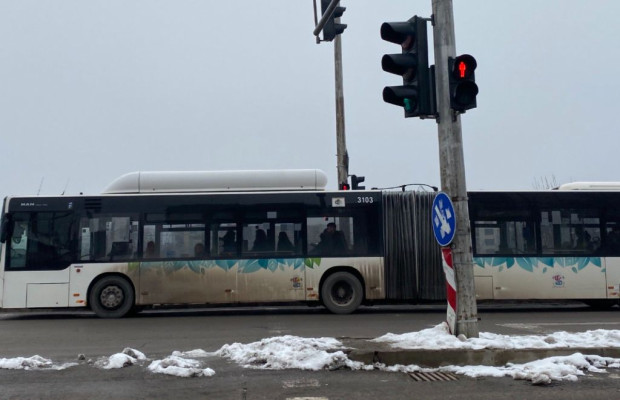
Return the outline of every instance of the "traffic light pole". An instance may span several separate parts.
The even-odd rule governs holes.
[[[456,217],[456,233],[451,246],[456,282],[457,297],[456,324],[456,335],[462,334],[468,337],[479,337],[477,308],[474,283],[471,236],[468,207],[460,116],[451,109],[450,98],[450,87],[448,65],[448,58],[456,55],[453,11],[452,0],[432,0],[436,84],[437,118],[438,128],[441,184],[442,190],[449,195],[454,205]]]
[[[346,184],[348,180],[348,154],[346,146],[345,129],[344,103],[343,86],[342,50],[341,43],[341,35],[337,35],[334,40],[334,53],[335,75],[335,88],[336,120],[337,155],[338,188],[342,184]],[[336,18],[334,23],[340,23],[340,18]]]

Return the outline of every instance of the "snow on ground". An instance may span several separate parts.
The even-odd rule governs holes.
[[[306,370],[334,369],[346,367],[353,369],[359,369],[363,367],[361,363],[349,360],[343,351],[328,352],[327,351],[344,347],[341,342],[333,338],[306,338],[287,335],[264,339],[258,342],[248,344],[234,343],[230,345],[225,345],[214,354],[227,358],[245,367],[265,369],[288,369],[292,368]]]
[[[225,345],[213,353],[200,349],[186,351],[174,351],[171,355],[160,360],[149,360],[145,354],[135,349],[127,348],[120,353],[91,362],[95,367],[106,369],[129,367],[135,365],[143,366],[150,361],[148,371],[182,377],[211,377],[216,372],[205,364],[214,357],[226,358],[246,368],[275,369],[330,370],[344,368],[355,370],[380,370],[390,372],[422,372],[443,371],[474,377],[509,377],[528,380],[535,384],[543,384],[563,380],[575,381],[586,373],[605,373],[607,368],[620,368],[620,359],[578,353],[568,356],[552,357],[523,364],[508,364],[502,367],[482,366],[448,366],[432,369],[411,365],[386,366],[382,364],[366,365],[348,359],[341,342],[333,338],[307,338],[288,335],[268,338],[248,344],[234,343]],[[533,335],[511,336],[482,332],[478,338],[455,337],[449,333],[446,323],[417,332],[398,335],[389,333],[371,341],[384,342],[396,348],[409,349],[526,349],[620,347],[620,330],[594,330],[578,333],[558,332],[546,335]],[[0,358],[0,369],[58,370],[81,364],[77,363],[55,364],[50,360],[37,355],[32,357]]]
[[[434,327],[417,332],[398,334],[389,333],[371,341],[389,343],[392,347],[404,349],[527,349],[574,348],[620,347],[620,330],[592,330],[584,332],[570,333],[563,331],[545,335],[528,335],[512,336],[483,332],[479,333],[479,338],[473,338],[467,339],[462,336],[456,337],[450,334],[446,322]]]
[[[11,369],[18,370],[16,369],[31,370],[62,370],[79,364],[76,363],[66,363],[58,365],[54,364],[51,360],[36,355],[31,357],[17,357],[8,359],[6,358],[0,358],[0,369]]]
[[[202,364],[199,360],[189,359],[174,355],[172,355],[160,360],[155,360],[147,367],[151,372],[183,377],[207,376],[212,376],[216,373],[212,368],[202,368]]]
[[[547,384],[553,381],[576,381],[579,376],[585,375],[584,371],[594,373],[606,373],[605,368],[620,368],[620,359],[575,353],[571,355],[551,357],[522,364],[515,364],[509,363],[505,366],[501,367],[479,365],[459,366],[447,366],[436,368],[422,368],[416,365],[375,366],[379,369],[391,372],[451,372],[475,378],[482,377],[511,377],[515,379],[530,381],[534,384]]]
[[[130,366],[134,364],[139,360],[146,360],[146,356],[141,352],[137,350],[129,348],[125,348],[122,353],[117,353],[107,358],[100,359],[95,362],[95,366],[105,369],[116,369],[125,367]]]

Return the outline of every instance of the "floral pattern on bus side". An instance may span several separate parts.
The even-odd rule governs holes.
[[[607,271],[602,267],[601,257],[543,257],[539,258],[535,257],[475,257],[473,260],[475,265],[482,268],[488,267],[493,268],[497,267],[500,272],[505,268],[510,269],[516,264],[522,269],[531,272],[542,268],[542,273],[546,273],[548,269],[557,267],[570,268],[575,274],[583,269],[591,265],[600,268],[603,273]]]
[[[269,270],[273,272],[279,270],[284,270],[291,267],[294,269],[313,268],[316,266],[320,266],[321,258],[286,258],[284,259],[244,259],[196,260],[151,262],[145,263],[150,267],[162,266],[164,270],[177,271],[186,267],[198,274],[203,273],[205,270],[217,267],[227,271],[236,266],[240,273],[251,273],[263,270]]]

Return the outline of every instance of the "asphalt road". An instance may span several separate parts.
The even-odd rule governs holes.
[[[376,371],[354,371],[344,370],[311,372],[295,370],[273,371],[246,369],[224,359],[213,358],[208,365],[217,372],[213,377],[183,378],[154,374],[143,367],[134,366],[116,370],[100,370],[86,363],[63,371],[0,370],[0,399],[179,399],[289,399],[304,398],[327,399],[468,399],[591,399],[620,397],[620,370],[610,370],[608,374],[595,374],[582,378],[577,382],[563,382],[544,387],[536,387],[527,382],[503,378],[472,379],[461,376],[454,382],[415,382],[408,374]],[[416,331],[439,324],[445,317],[445,306],[400,306],[365,308],[353,315],[339,316],[329,314],[321,308],[292,307],[146,311],[133,318],[110,320],[97,319],[92,313],[46,312],[0,313],[0,358],[40,355],[58,362],[76,361],[79,353],[90,359],[109,356],[128,347],[136,348],[152,359],[166,357],[176,350],[185,351],[199,348],[208,351],[215,351],[225,344],[234,342],[249,343],[263,338],[291,334],[305,337],[372,338],[389,332],[398,333]],[[480,331],[510,334],[538,334],[559,331],[583,331],[591,329],[620,329],[620,310],[597,311],[575,304],[480,305]]]

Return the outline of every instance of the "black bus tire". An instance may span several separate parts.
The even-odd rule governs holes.
[[[127,279],[119,276],[105,276],[97,281],[92,288],[89,297],[89,304],[92,310],[101,318],[120,318],[128,314],[134,306],[134,300],[135,296],[133,288]]]
[[[361,283],[357,277],[350,273],[341,271],[332,274],[326,278],[321,289],[321,299],[325,307],[331,312],[335,314],[349,314],[355,311],[361,305],[363,298],[363,288]]]

